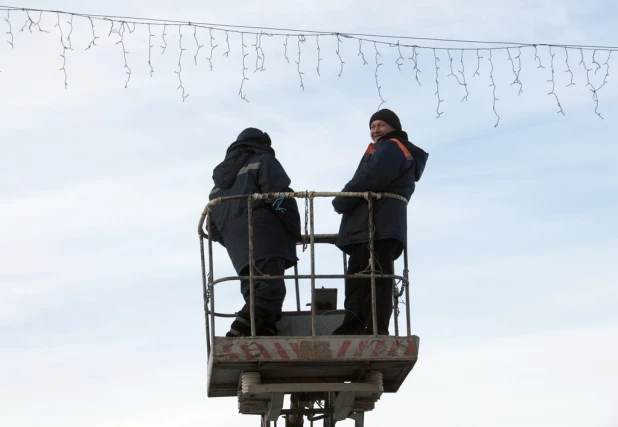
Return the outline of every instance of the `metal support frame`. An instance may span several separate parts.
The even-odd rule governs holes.
[[[206,271],[205,264],[205,260],[203,255],[204,251],[204,239],[200,235],[200,250],[202,255],[201,258],[201,263],[202,283],[204,303],[205,319],[206,336],[207,352],[209,355],[211,347],[210,330],[209,319],[208,310],[209,312],[208,305],[209,297],[207,289]]]
[[[395,336],[399,336],[399,324],[398,320],[399,306],[399,302],[397,294],[396,281],[397,280],[393,279],[391,284],[392,288],[393,310],[394,316]],[[393,273],[395,270],[395,265],[394,260],[391,267]]]
[[[311,279],[312,336],[315,336],[315,279],[339,279],[360,278],[371,281],[371,309],[373,333],[377,335],[377,306],[375,284],[377,278],[389,278],[402,281],[405,288],[405,295],[407,336],[411,336],[409,271],[408,262],[408,251],[407,244],[404,245],[404,268],[403,275],[389,275],[376,273],[375,266],[374,233],[375,229],[373,211],[374,199],[392,198],[407,203],[404,197],[392,193],[350,192],[312,192],[307,191],[292,193],[268,193],[222,197],[214,199],[207,204],[200,218],[198,226],[198,232],[200,236],[200,247],[202,259],[202,271],[203,291],[205,303],[205,316],[211,318],[206,323],[207,349],[209,353],[215,336],[215,317],[235,317],[235,314],[215,313],[215,285],[223,281],[238,280],[249,280],[251,336],[255,336],[254,283],[257,277],[264,279],[295,279],[296,301],[296,310],[301,312],[299,279]],[[304,242],[310,244],[311,268],[310,274],[300,275],[296,265],[293,275],[284,275],[278,276],[257,274],[253,257],[253,201],[273,199],[282,196],[304,198],[309,199],[310,225],[309,235],[304,237]],[[317,275],[315,269],[315,243],[334,243],[337,235],[316,235],[314,220],[314,197],[337,197],[335,196],[354,197],[362,197],[367,200],[368,208],[368,216],[370,256],[369,274],[359,274]],[[242,198],[247,199],[249,262],[249,276],[230,276],[214,280],[212,249],[212,239],[209,238],[211,225],[211,219],[209,213],[211,208],[225,201]],[[208,239],[209,265],[208,275],[205,270],[205,257],[203,239]],[[395,334],[399,335],[399,325],[397,315],[398,301],[394,301],[394,308]],[[344,252],[343,257],[344,274],[347,268],[346,255]],[[204,233],[203,226],[206,220],[208,233]]]
[[[295,282],[296,300],[297,311],[301,311],[300,294],[299,278],[294,278]],[[296,263],[294,266],[294,273],[297,277],[298,273],[298,266]]]
[[[350,418],[355,420],[356,425],[363,425],[364,419],[364,412],[371,409],[382,393],[382,387],[376,384],[355,383],[351,384],[312,383],[308,384],[252,384],[240,393],[240,399],[243,405],[240,409],[247,408],[251,413],[261,415],[262,426],[268,426],[272,422],[276,422],[280,416],[286,416],[286,427],[298,427],[303,425],[303,416],[307,417],[312,424],[314,421],[323,420],[323,427],[334,427],[337,422]],[[291,404],[290,409],[283,409],[284,397],[287,393],[291,395]],[[300,396],[305,396],[301,402]],[[317,402],[319,407],[315,408]],[[319,404],[320,400],[324,404]]]
[[[355,427],[364,427],[364,412],[357,412],[353,414],[349,417],[355,421]]]
[[[253,338],[256,334],[255,320],[254,291],[254,272],[253,243],[253,232],[252,209],[252,198],[248,196],[247,201],[248,232],[248,245],[249,275],[250,297],[250,317],[251,335]]]
[[[314,225],[314,204],[313,197],[310,197],[309,201],[310,221],[310,245],[311,267],[311,333],[314,338],[316,334],[316,315],[315,292],[315,248]]]
[[[208,238],[208,243],[209,255],[208,292],[210,300],[210,318],[211,322],[210,329],[211,336],[210,337],[211,342],[214,343],[215,331],[215,318],[214,313],[215,309],[214,280],[214,273],[212,251],[212,239]],[[208,220],[208,229],[209,237],[211,234],[212,221],[209,215]]]
[[[406,313],[407,335],[408,337],[412,336],[411,327],[410,302],[410,284],[408,275],[409,273],[408,261],[408,257],[407,240],[404,246],[404,282],[405,286],[406,308]]]
[[[371,309],[372,321],[373,335],[378,336],[377,319],[377,305],[375,283],[375,267],[374,236],[375,231],[373,213],[373,200],[368,192],[366,197],[368,204],[368,215],[369,237],[369,246],[370,252],[369,263],[371,278]]]
[[[269,402],[268,409],[264,417],[267,422],[276,422],[280,415],[283,408],[284,394],[282,393],[271,393]]]
[[[339,392],[335,398],[334,405],[334,413],[333,415],[334,421],[341,421],[346,419],[350,413],[350,412],[355,402],[356,393],[352,392]]]

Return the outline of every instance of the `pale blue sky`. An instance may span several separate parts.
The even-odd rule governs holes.
[[[369,141],[368,119],[378,106],[373,46],[364,45],[368,66],[362,65],[356,41],[342,40],[343,77],[333,40],[321,39],[321,77],[317,75],[315,39],[304,43],[301,60],[305,91],[300,90],[292,42],[286,64],[281,38],[264,39],[265,71],[255,73],[255,50],[248,49],[247,104],[237,96],[242,74],[239,40],[231,36],[231,56],[222,57],[224,38],[218,33],[212,72],[207,64],[209,34],[201,33],[197,68],[193,32],[184,33],[183,82],[190,95],[183,104],[178,87],[178,28],[168,29],[168,50],[161,56],[161,29],[154,30],[153,77],[148,76],[148,31],[143,28],[126,38],[133,75],[126,90],[121,47],[98,26],[99,46],[84,52],[90,36],[88,23],[75,19],[74,48],[67,56],[68,90],[64,91],[58,34],[19,32],[26,18],[14,12],[15,50],[4,42],[6,23],[0,19],[0,222],[0,425],[9,426],[256,426],[259,419],[238,415],[234,399],[206,399],[206,361],[197,222],[212,185],[212,170],[241,129],[252,125],[268,132],[296,190],[338,191],[351,176]],[[494,55],[500,125],[496,129],[486,57],[476,77],[474,52],[465,57],[470,96],[464,103],[462,89],[448,73],[448,56],[440,51],[441,118],[436,119],[434,60],[430,51],[420,51],[420,88],[409,60],[397,71],[395,49],[381,49],[380,83],[387,107],[397,112],[411,139],[430,153],[427,169],[408,208],[413,332],[421,338],[418,364],[397,395],[384,395],[366,424],[397,423],[404,415],[412,426],[617,426],[618,330],[618,253],[617,85],[613,71],[598,98],[605,121],[597,117],[577,54],[569,59],[577,85],[568,87],[564,50],[555,51],[556,91],[567,115],[559,115],[551,90],[548,49],[538,48],[546,69],[537,69],[533,50],[522,51],[521,96],[505,52]],[[83,1],[25,1],[14,6],[222,23],[487,40],[615,45],[616,2],[522,1],[450,1],[226,2]],[[339,219],[327,202],[319,202],[316,226],[319,232],[336,232]],[[241,306],[236,284],[221,289],[221,310],[234,311]],[[341,267],[337,251],[320,251],[316,262],[322,271],[335,272]],[[224,252],[217,248],[216,275],[232,272]],[[53,29],[54,16],[42,19],[44,29]],[[603,81],[604,67],[592,79]],[[294,305],[291,285],[287,304]],[[599,51],[601,65],[608,57]]]

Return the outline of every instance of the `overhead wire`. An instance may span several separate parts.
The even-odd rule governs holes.
[[[28,11],[33,12],[65,14],[93,19],[108,20],[116,20],[139,25],[177,25],[200,26],[230,31],[247,33],[253,30],[282,32],[274,35],[286,35],[291,36],[306,35],[331,35],[381,43],[388,43],[390,42],[373,39],[412,40],[445,43],[456,43],[480,45],[499,45],[498,49],[504,49],[508,47],[525,46],[529,47],[542,46],[551,46],[563,48],[575,48],[603,50],[618,50],[618,46],[559,43],[538,43],[513,41],[480,40],[456,38],[440,38],[405,35],[396,35],[362,32],[329,31],[306,29],[232,24],[214,23],[194,21],[119,15],[96,14],[49,9],[29,8],[4,5],[0,5],[0,10]],[[282,33],[287,32],[292,34]]]
[[[160,52],[165,55],[168,45],[166,37],[168,26],[178,27],[179,54],[177,64],[178,85],[183,101],[190,95],[184,90],[182,58],[187,46],[183,39],[183,28],[191,30],[196,48],[193,61],[197,67],[198,54],[203,47],[198,38],[197,30],[208,30],[210,41],[210,55],[205,58],[213,71],[213,52],[217,46],[213,32],[224,32],[226,50],[222,55],[228,57],[231,50],[230,33],[238,36],[242,61],[241,78],[238,96],[248,103],[246,84],[249,80],[247,58],[250,54],[248,36],[255,37],[255,72],[264,71],[265,51],[262,47],[262,36],[285,38],[283,55],[288,64],[294,63],[301,90],[305,90],[305,61],[301,62],[304,43],[311,37],[315,37],[317,50],[317,63],[316,72],[320,76],[321,50],[319,37],[335,38],[340,78],[344,72],[345,61],[341,50],[345,39],[358,41],[358,56],[364,65],[369,65],[363,49],[363,42],[372,43],[375,51],[372,59],[375,64],[373,76],[379,101],[378,109],[387,102],[382,91],[382,51],[395,50],[398,55],[395,64],[400,72],[406,60],[403,55],[402,48],[411,49],[414,77],[420,87],[419,51],[427,51],[435,73],[436,118],[442,117],[444,74],[441,78],[441,69],[446,68],[449,78],[455,79],[463,91],[461,101],[468,101],[469,94],[464,55],[466,51],[476,51],[476,70],[472,77],[480,76],[481,59],[485,58],[489,65],[488,75],[492,96],[492,108],[496,118],[495,127],[501,120],[497,107],[497,86],[494,77],[494,61],[492,52],[508,57],[514,78],[512,85],[518,85],[518,95],[523,94],[523,85],[520,79],[522,49],[534,50],[534,61],[539,63],[537,68],[544,68],[538,48],[543,47],[549,50],[549,62],[551,90],[546,94],[554,98],[560,114],[565,114],[556,90],[555,49],[564,50],[566,70],[570,77],[567,87],[575,85],[574,74],[569,61],[569,50],[579,52],[586,79],[586,87],[591,91],[596,115],[603,118],[599,109],[599,92],[608,82],[611,56],[618,46],[609,45],[550,43],[424,37],[409,35],[394,35],[366,32],[350,32],[249,25],[214,23],[133,16],[95,14],[52,9],[32,8],[0,5],[0,10],[5,12],[7,43],[15,49],[11,12],[23,12],[27,18],[20,31],[37,29],[42,32],[49,33],[40,26],[44,14],[55,14],[56,25],[62,49],[62,66],[58,69],[64,74],[64,87],[68,88],[67,55],[73,48],[71,37],[74,17],[86,19],[90,24],[92,36],[86,50],[96,46],[100,38],[96,33],[94,21],[103,22],[110,26],[108,37],[114,34],[118,37],[116,44],[120,46],[126,75],[125,88],[129,85],[132,73],[128,60],[125,39],[139,26],[148,28],[148,63],[150,77],[155,71],[152,62],[153,36],[152,27],[162,28]],[[603,82],[591,81],[590,70],[596,75],[603,65],[605,69]],[[599,52],[607,52],[606,60],[602,64],[596,59]],[[452,51],[459,51],[459,59],[454,69]],[[593,64],[595,68],[588,68],[583,51]],[[447,55],[449,63],[444,66],[440,58]],[[31,13],[39,13],[38,21],[32,18]],[[517,49],[516,57],[511,54],[511,49]],[[62,29],[68,24],[68,32]],[[61,21],[61,17],[70,19]]]

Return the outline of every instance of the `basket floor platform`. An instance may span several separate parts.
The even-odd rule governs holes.
[[[256,372],[260,374],[262,384],[290,384],[286,389],[292,390],[294,384],[298,385],[298,391],[311,391],[311,383],[328,384],[339,385],[347,383],[362,383],[370,371],[382,372],[384,392],[396,392],[412,369],[418,358],[419,338],[416,336],[406,337],[384,336],[358,336],[314,336],[241,337],[237,338],[215,337],[208,365],[208,397],[236,397],[240,388],[242,374],[246,372]]]

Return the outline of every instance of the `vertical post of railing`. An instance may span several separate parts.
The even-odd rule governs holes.
[[[211,325],[210,330],[211,338],[211,343],[214,344],[215,330],[215,303],[214,286],[212,283],[214,279],[213,263],[212,238],[212,222],[210,212],[207,218],[208,243],[209,259],[208,287],[210,295],[210,313],[209,313]]]
[[[247,199],[248,232],[248,250],[249,272],[250,301],[250,317],[251,335],[253,338],[256,334],[255,321],[254,292],[254,270],[253,237],[252,208],[252,195],[249,195]]]
[[[407,238],[406,243],[404,247],[404,274],[405,286],[406,308],[407,335],[407,336],[411,336],[411,331],[410,308],[410,286],[408,264],[408,257]]]
[[[300,299],[299,292],[300,292],[299,287],[299,281],[298,277],[295,277],[295,281],[296,299],[297,311],[301,311]],[[298,264],[294,264],[294,272],[295,276],[298,276]]]
[[[373,205],[373,197],[371,193],[364,193],[367,195],[368,207],[369,244],[369,251],[370,249],[369,259],[371,279],[370,278],[371,286],[371,309],[373,332],[374,337],[378,334],[377,323],[377,311],[376,294],[375,271],[375,263],[374,248],[375,244],[374,239],[374,228]]]
[[[398,310],[398,302],[396,280],[394,277],[392,280],[391,288],[393,303],[393,312],[395,331],[395,336],[399,336]],[[395,263],[393,260],[391,271],[395,274]]]
[[[210,334],[209,319],[208,312],[209,314],[208,303],[208,298],[206,274],[205,260],[204,245],[204,237],[201,235],[199,235],[200,243],[201,260],[202,274],[203,296],[204,304],[205,320],[206,342],[207,350],[207,354],[210,354]],[[209,256],[211,255],[209,252]]]
[[[312,337],[316,337],[316,313],[315,290],[315,247],[314,224],[314,205],[313,196],[309,197],[310,209],[310,245],[311,267],[311,325]]]
[[[342,251],[343,257],[343,275],[348,274],[347,267],[347,256],[346,252]],[[344,310],[346,310],[345,303],[345,295],[346,295],[345,291],[346,287],[346,282],[350,279],[344,279]],[[344,313],[347,314],[347,311]]]

